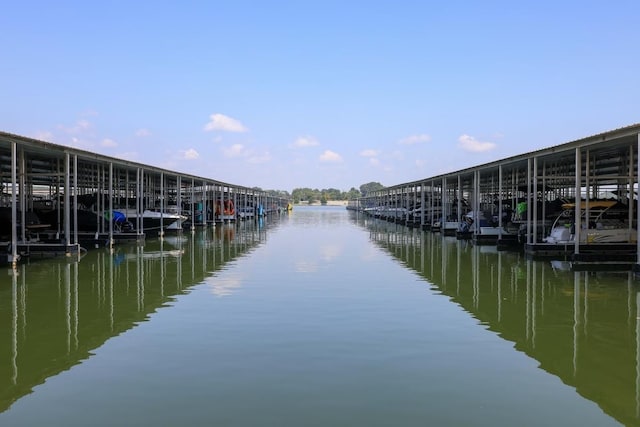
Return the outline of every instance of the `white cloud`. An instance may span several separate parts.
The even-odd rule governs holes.
[[[33,138],[41,141],[53,142],[54,141],[54,137],[52,133],[48,131],[38,131],[33,137]]]
[[[72,136],[69,142],[62,141],[61,144],[64,145],[72,147],[77,148],[88,150],[93,150],[94,148],[93,144],[84,139],[79,138],[74,136]]]
[[[207,278],[205,282],[209,288],[209,291],[214,295],[218,297],[223,297],[231,295],[239,288],[242,286],[244,278],[240,274],[233,275],[230,273],[223,277],[219,276]]]
[[[291,146],[294,148],[299,148],[315,146],[319,145],[319,143],[315,138],[308,136],[304,136],[306,137],[300,137],[295,140]]]
[[[239,121],[237,120],[222,114],[217,113],[210,116],[210,121],[205,125],[204,130],[207,131],[215,131],[213,130],[232,132],[246,132],[247,128]]]
[[[337,258],[342,254],[343,250],[341,246],[333,244],[335,245],[326,245],[320,248],[320,252],[324,261],[329,262]]]
[[[138,129],[135,133],[136,136],[141,137],[147,137],[151,135],[151,133],[148,129],[142,128],[140,129]]]
[[[370,158],[369,161],[370,165],[374,166],[376,167],[380,165],[380,161],[379,159],[374,157],[375,158]]]
[[[189,160],[193,160],[199,158],[199,154],[195,149],[191,148],[183,152],[183,158]]]
[[[118,144],[114,141],[112,139],[106,138],[102,140],[101,145],[101,146],[106,147],[112,148],[118,146]]]
[[[254,155],[250,156],[247,160],[248,163],[255,164],[261,164],[269,162],[271,160],[271,156],[269,152],[266,152],[261,155]]]
[[[312,261],[299,260],[295,262],[295,271],[299,273],[314,273],[318,271],[318,264]]]
[[[132,161],[138,161],[139,159],[139,154],[136,152],[131,151],[129,152],[123,152],[116,155],[119,158]]]
[[[321,155],[320,156],[320,161],[325,162],[342,162],[343,160],[342,156],[330,150],[325,150],[323,154]]]
[[[376,157],[380,154],[379,150],[367,149],[364,150],[359,153],[359,155],[365,157]]]
[[[224,156],[228,158],[234,158],[243,156],[247,155],[247,151],[244,146],[245,145],[239,144],[235,144],[231,146],[223,149]]]
[[[416,159],[415,161],[415,165],[419,168],[423,167],[426,163],[424,160],[420,159]]]
[[[417,135],[412,135],[402,139],[398,141],[399,144],[406,145],[411,145],[430,141],[431,139],[430,135],[424,134],[419,134]]]
[[[458,138],[459,143],[458,146],[466,151],[477,152],[482,152],[489,151],[495,148],[496,144],[492,142],[482,142],[471,136],[464,134]]]
[[[67,133],[73,135],[83,133],[91,128],[91,123],[87,120],[82,119],[78,121],[71,127],[67,127],[63,125],[59,125],[58,128]]]

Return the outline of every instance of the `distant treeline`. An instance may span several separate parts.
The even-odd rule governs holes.
[[[332,188],[325,189],[297,188],[293,190],[291,196],[294,203],[298,203],[302,201],[326,203],[327,201],[344,200],[352,200],[364,196],[369,192],[378,190],[384,188],[382,184],[375,182],[371,182],[366,184],[361,185],[359,190],[353,187],[348,191],[342,191],[338,189]]]

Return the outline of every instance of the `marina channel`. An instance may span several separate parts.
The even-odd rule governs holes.
[[[0,424],[14,426],[49,425],[81,426],[132,425],[311,425],[453,425],[500,426],[579,425],[583,426],[638,425],[640,421],[640,311],[638,282],[632,271],[574,271],[568,263],[530,260],[525,255],[396,224],[340,207],[308,206],[256,221],[220,225],[183,234],[116,245],[112,253],[106,246],[85,252],[79,261],[65,257],[19,263],[14,273],[0,276],[1,361],[0,382]]]
[[[640,160],[640,125],[636,124],[466,169],[381,188],[337,206],[295,205],[289,195],[127,161],[0,131],[0,262],[7,273],[0,276],[0,425],[110,426],[115,425],[343,426],[450,425],[499,426],[579,425],[583,426],[640,425],[640,326],[638,173]]]

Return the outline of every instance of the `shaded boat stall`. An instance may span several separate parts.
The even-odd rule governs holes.
[[[216,223],[214,215],[216,203],[219,199],[233,206],[254,206],[263,205],[284,210],[290,200],[272,196],[265,192],[197,176],[177,172],[11,134],[0,131],[0,182],[2,189],[0,196],[0,256],[3,262],[14,264],[26,256],[78,255],[85,249],[96,246],[111,246],[120,241],[144,241],[146,236],[163,236],[168,232],[176,232]],[[230,212],[235,220],[235,208]]]
[[[446,174],[384,188],[350,203],[349,208],[397,222],[397,217],[381,214],[389,205],[406,213],[402,221],[406,225],[472,240],[477,244],[497,245],[499,249],[519,249],[534,258],[550,257],[582,262],[639,264],[637,196],[638,186],[638,153],[640,145],[640,123],[559,145]],[[570,221],[565,222],[570,231],[566,240],[559,242],[549,238],[559,215],[569,216]],[[615,207],[604,216],[595,208],[589,208],[604,200],[615,202]],[[567,208],[571,202],[573,207],[571,212]],[[622,232],[606,232],[615,229]]]

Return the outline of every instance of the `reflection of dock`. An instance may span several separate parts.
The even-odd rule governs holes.
[[[618,243],[598,243],[580,244],[577,252],[575,243],[537,243],[525,245],[525,253],[535,259],[554,259],[575,261],[584,263],[586,262],[609,263],[616,262],[620,264],[626,264],[630,267],[635,264],[637,247],[636,244]]]
[[[80,245],[74,244],[69,245],[61,243],[31,242],[17,243],[17,253],[20,258],[41,257],[39,258],[78,255],[81,251]],[[10,242],[0,242],[0,252],[4,258],[0,261],[6,263],[12,261],[10,260],[12,249]]]
[[[16,247],[16,253],[19,259],[28,258],[44,258],[76,255],[87,249],[109,246],[111,239],[114,243],[135,242],[144,241],[145,236],[140,234],[132,233],[118,233],[110,236],[109,233],[79,232],[78,234],[77,243],[66,244],[63,239],[56,237],[56,233],[41,233],[35,238],[24,241],[18,241]],[[5,241],[0,243],[0,262],[5,263],[11,263],[13,248],[11,242]],[[75,236],[72,234],[72,242],[76,241]]]
[[[185,250],[181,249],[171,249],[173,250],[153,251],[146,252],[141,250],[140,253],[129,253],[125,255],[126,260],[149,259],[155,259],[175,257],[176,258],[180,257],[185,254]]]
[[[572,258],[577,261],[594,263],[618,261],[640,263],[640,251],[635,242],[640,241],[640,230],[637,226],[638,218],[638,199],[637,190],[640,180],[638,141],[640,123],[570,142],[440,175],[369,191],[363,197],[349,202],[348,208],[374,217],[404,224],[419,224],[421,229],[448,233],[445,224],[458,225],[465,234],[460,237],[473,239],[476,244],[496,244],[502,249],[526,250],[528,254],[539,258],[548,257]],[[573,240],[592,243],[601,242],[631,243],[631,245],[604,245],[597,247],[573,246]],[[551,238],[570,244],[558,246],[542,245]],[[387,212],[402,212],[401,220]]]
[[[524,353],[538,362],[541,369],[555,376],[582,396],[598,405],[602,411],[624,425],[640,425],[640,350],[640,295],[637,282],[627,264],[617,265],[615,260],[598,262],[598,271],[591,271],[595,263],[576,261],[538,261],[518,253],[499,251],[496,247],[471,245],[467,241],[444,239],[431,233],[421,233],[417,239],[410,229],[393,231],[385,235],[385,227],[368,221],[365,225],[376,244],[423,277],[441,293],[505,340],[513,343],[514,349]],[[609,251],[629,251],[628,245],[609,246]],[[587,244],[593,253],[608,254],[592,244]],[[568,253],[574,253],[572,244]]]
[[[146,321],[152,313],[163,307],[193,286],[207,282],[212,284],[217,295],[230,295],[242,282],[209,280],[229,262],[241,256],[265,241],[268,227],[238,227],[232,240],[227,239],[210,230],[204,229],[196,233],[149,240],[143,245],[122,245],[110,250],[82,251],[82,263],[76,256],[47,259],[29,264],[23,262],[0,277],[0,318],[3,322],[0,332],[0,386],[0,414],[15,402],[34,391],[35,387],[49,378],[69,369],[92,356],[92,351],[110,339],[129,330]],[[59,251],[62,245],[51,245],[52,251]]]

